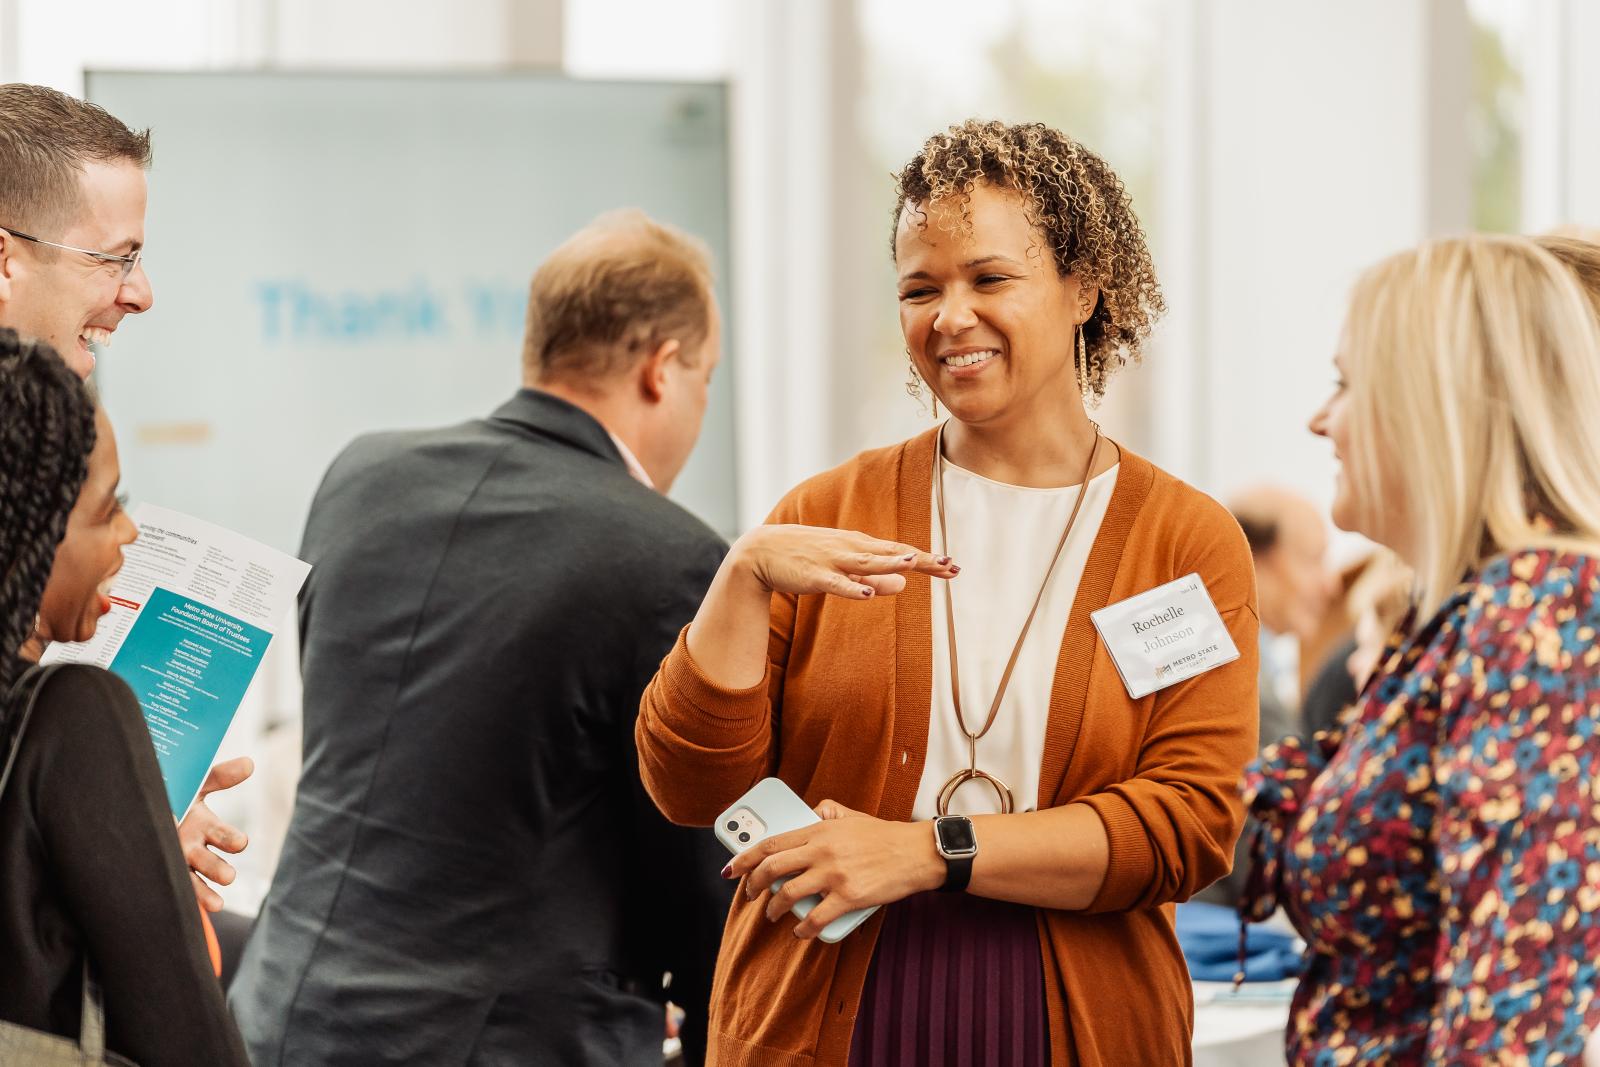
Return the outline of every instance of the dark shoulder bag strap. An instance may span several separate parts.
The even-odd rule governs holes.
[[[52,674],[65,664],[56,663],[46,666],[32,665],[18,680],[11,691],[6,719],[10,734],[3,768],[0,772],[0,799],[4,796],[20,750],[21,744],[41,691]],[[129,1061],[108,1055],[105,1048],[105,1029],[103,1000],[86,958],[82,978],[82,1007],[78,1047],[86,1064],[125,1063]]]
[[[7,704],[6,724],[10,736],[6,743],[6,752],[4,765],[0,772],[0,797],[3,797],[14,767],[27,726],[44,683],[63,664],[54,664],[47,666],[33,665],[13,685]]]

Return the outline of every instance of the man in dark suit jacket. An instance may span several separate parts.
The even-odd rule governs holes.
[[[531,287],[523,389],[488,418],[445,429],[359,438],[332,465],[311,508],[302,554],[314,567],[301,603],[306,760],[282,860],[232,988],[231,1000],[256,1067],[328,1064],[513,1065],[660,1064],[666,995],[687,1009],[686,1055],[700,1060],[712,969],[730,892],[718,874],[727,857],[708,833],[669,826],[642,792],[632,739],[639,697],[680,629],[691,619],[727,547],[708,527],[662,495],[685,463],[700,429],[719,331],[707,254],[699,243],[636,212],[606,217],[573,237],[541,266]]]

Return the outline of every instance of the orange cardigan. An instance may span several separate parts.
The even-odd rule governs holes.
[[[1084,802],[1100,815],[1109,838],[1109,869],[1096,898],[1085,912],[1038,911],[1054,1063],[1098,1067],[1189,1064],[1193,1022],[1192,992],[1176,939],[1171,907],[1227,873],[1243,816],[1236,785],[1257,743],[1257,626],[1252,560],[1237,522],[1213,500],[1123,448],[1115,489],[1084,571],[1061,644],[1042,759],[1040,806]],[[767,681],[746,691],[719,688],[698,671],[682,635],[643,697],[636,733],[643,782],[666,816],[679,824],[706,825],[758,780],[776,774],[812,805],[828,798],[889,820],[909,820],[926,753],[932,675],[929,579],[914,575],[902,595],[855,603],[823,596],[773,596]],[[725,1067],[805,1067],[846,1064],[858,1003],[881,923],[881,912],[837,945],[796,942],[785,923],[765,922],[761,907],[736,894],[725,929],[713,990],[709,1063]],[[1091,611],[1192,572],[1200,573],[1240,652],[1239,660],[1141,699],[1131,700],[1089,617]],[[777,508],[770,521],[855,529],[923,548],[930,544],[932,431],[899,445],[869,452],[796,488]]]

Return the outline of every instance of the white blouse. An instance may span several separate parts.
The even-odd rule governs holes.
[[[949,545],[940,545],[937,498],[932,503],[932,546],[935,554],[950,554],[962,570],[951,583],[959,657],[962,706],[969,728],[980,730],[1018,636],[1077,497],[1079,486],[1045,489],[1020,487],[987,479],[946,462],[944,482]],[[1079,513],[1028,634],[993,726],[977,745],[977,768],[997,777],[1011,789],[1016,811],[1036,809],[1050,697],[1066,625],[1085,565],[1113,493],[1118,469],[1117,465],[1091,480]],[[933,667],[928,750],[912,814],[916,821],[935,817],[940,790],[953,774],[969,766],[969,744],[957,720],[951,692],[945,598],[936,581],[931,596]],[[961,786],[949,806],[952,814],[976,815],[999,812],[999,802],[991,786],[978,780]]]

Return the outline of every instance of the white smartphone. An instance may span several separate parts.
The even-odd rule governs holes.
[[[765,838],[797,829],[821,821],[812,809],[780,779],[770,777],[762,780],[719,816],[714,827],[717,838],[733,853],[737,855]],[[828,924],[818,935],[819,939],[830,944],[840,941],[877,910],[877,905],[845,913]],[[796,902],[790,911],[802,921],[821,900],[820,895],[810,895]],[[772,888],[776,890],[787,881],[787,877],[774,880]]]

